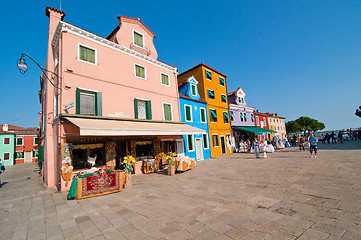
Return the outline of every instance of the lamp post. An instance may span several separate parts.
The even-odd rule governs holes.
[[[21,53],[21,57],[20,58],[17,62],[17,66],[21,74],[25,74],[28,70],[28,67],[25,61],[25,57],[26,57],[33,61],[40,69],[45,77],[56,89],[60,89],[59,87],[55,85],[55,77],[60,78],[57,74],[44,68],[40,66],[41,65],[28,55],[23,53]],[[50,73],[51,74],[51,78],[50,80],[46,73]]]

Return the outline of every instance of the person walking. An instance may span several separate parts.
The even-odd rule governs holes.
[[[268,147],[267,146],[267,142],[264,138],[262,141],[262,145],[263,155],[264,159],[267,158],[267,153]]]
[[[257,137],[255,137],[253,143],[254,150],[256,157],[256,158],[260,158],[259,153],[259,144],[260,146],[259,141]]]
[[[4,162],[3,161],[0,155],[0,189],[2,187],[1,176],[2,172],[6,171],[5,170]]]
[[[304,137],[299,134],[298,137],[297,141],[298,141],[299,150],[301,151],[303,149],[304,152],[305,150],[305,146],[304,148],[305,142],[305,141]]]
[[[343,135],[342,131],[339,131],[338,136],[338,138],[341,144],[343,143]]]
[[[311,133],[311,137],[309,138],[310,148],[310,158],[317,158],[317,145],[318,141],[317,137],[314,136],[314,133]],[[313,153],[314,151],[314,156],[312,155]]]
[[[336,143],[334,144],[338,143],[336,141],[336,135],[333,131],[331,134],[331,140],[332,144]]]

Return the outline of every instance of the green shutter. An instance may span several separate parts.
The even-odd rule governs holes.
[[[207,134],[203,134],[203,140],[204,148],[207,149],[208,147],[208,143]]]
[[[97,92],[95,96],[96,100],[95,98],[96,103],[94,104],[96,104],[95,109],[95,115],[98,116],[102,116],[102,94],[101,92]]]
[[[228,113],[224,112],[224,116],[229,120],[230,120],[230,116],[229,118]]]
[[[146,102],[146,119],[151,120],[152,118],[151,103],[151,101],[149,100],[147,101]]]
[[[189,106],[185,106],[186,114],[186,121],[191,121],[192,120],[191,117],[191,107]]]
[[[138,77],[145,78],[145,68],[137,65],[135,65],[136,71],[136,76]]]
[[[172,121],[171,110],[171,106],[169,104],[165,104],[163,105],[164,111],[164,116],[166,121]]]
[[[205,122],[206,120],[205,113],[205,109],[201,109],[201,122]]]
[[[210,110],[211,113],[214,118],[217,118],[217,115],[215,110]]]
[[[210,71],[206,70],[206,78],[210,80],[212,80],[212,73]]]
[[[234,115],[232,111],[230,111],[230,114],[233,119],[234,117]]]
[[[247,116],[245,112],[244,115],[245,121],[247,121]]]
[[[214,98],[214,96],[215,96],[213,91],[212,90],[208,90],[208,93],[210,97]]]
[[[191,87],[192,95],[195,96],[197,95],[196,90],[196,86],[195,85],[191,85]]]
[[[76,88],[76,114],[80,114],[80,89],[78,88]]]
[[[225,95],[221,95],[223,101],[226,102],[227,102],[227,99]]]
[[[223,87],[225,84],[225,82],[223,78],[221,77],[219,77],[220,83]]]
[[[169,85],[169,79],[168,75],[162,74],[161,73],[161,78],[162,84],[167,85]]]
[[[95,50],[91,49],[88,48],[83,46],[79,46],[79,56],[81,60],[93,63],[94,65],[95,63]]]
[[[138,119],[138,101],[135,97],[134,102],[135,115],[135,119]]]
[[[143,36],[140,34],[136,32],[134,32],[134,44],[140,47],[143,47]]]

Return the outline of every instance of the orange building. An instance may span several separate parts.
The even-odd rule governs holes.
[[[202,63],[178,75],[178,84],[182,83],[189,77],[193,75],[198,82],[198,88],[200,97],[206,100],[207,104],[207,112],[211,145],[211,156],[216,157],[226,153],[227,154],[232,153],[230,115],[229,116],[227,93],[226,80],[227,76],[212,68]]]

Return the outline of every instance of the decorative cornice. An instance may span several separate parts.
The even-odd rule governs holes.
[[[164,63],[157,60],[149,57],[138,52],[125,47],[115,43],[107,39],[94,34],[70,24],[63,21],[60,21],[57,27],[55,32],[51,43],[54,48],[57,45],[62,31],[69,32],[78,36],[82,37],[99,44],[129,55],[135,57],[152,64],[163,68],[172,72],[177,73],[177,68]]]
[[[255,108],[253,107],[243,106],[235,104],[229,104],[230,109],[231,108],[238,109],[244,109],[251,110],[255,111]]]

